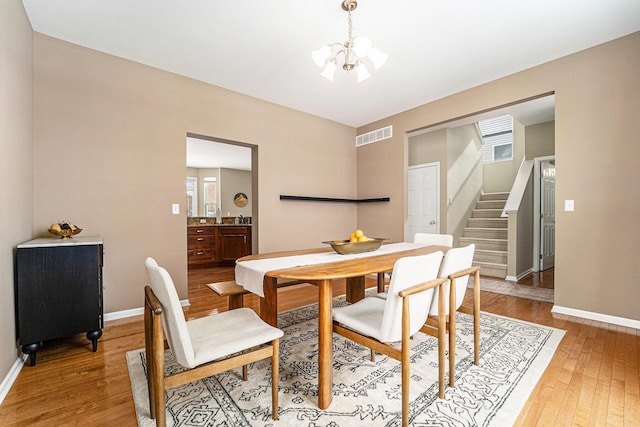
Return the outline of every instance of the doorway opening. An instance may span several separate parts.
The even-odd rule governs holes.
[[[499,174],[489,175],[489,182],[484,171],[478,176],[475,163],[469,161],[468,152],[462,149],[467,146],[472,152],[479,147],[471,143],[470,136],[478,121],[507,114],[513,116],[519,125],[514,129],[514,137],[518,138],[518,132],[522,134],[523,146],[513,145],[513,167],[504,162],[498,163],[493,170],[515,176],[521,161],[525,159],[532,160],[538,158],[553,157],[555,153],[555,107],[555,97],[552,92],[521,101],[471,114],[414,130],[407,134],[408,148],[408,171],[409,165],[442,159],[441,204],[442,225],[439,232],[454,235],[454,244],[458,245],[467,221],[472,215],[472,205],[467,202],[472,191],[477,197],[487,192],[510,191],[513,181],[504,183],[506,188],[495,190],[485,188],[487,183],[492,187],[500,187]],[[527,248],[519,253],[536,261],[521,269],[523,262],[518,258],[518,268],[523,285],[528,281],[544,282],[545,286],[553,288],[554,243],[555,228],[552,224],[553,216],[547,216],[544,224],[532,219],[532,225],[537,227],[535,234],[526,244]],[[527,277],[540,272],[540,247],[545,248],[547,256],[543,261],[544,277]],[[555,207],[555,192],[549,187],[546,192],[547,202],[544,208]],[[528,205],[540,205],[540,195],[535,195]],[[464,209],[457,204],[455,211],[451,211],[451,206],[460,200],[464,198]],[[546,239],[541,242],[540,228],[546,231]],[[538,217],[540,211],[534,208],[531,215]],[[407,207],[411,202],[411,196],[407,190]],[[547,176],[555,176],[555,164],[553,172],[547,171]],[[537,144],[542,138],[550,142]],[[466,160],[467,164],[459,168]],[[458,148],[458,141],[463,148]]]
[[[251,144],[195,134],[187,133],[186,142],[186,172],[187,222],[185,226],[187,230],[188,270],[199,270],[215,276],[215,268],[228,269],[238,257],[258,252],[258,185],[257,172],[258,146]]]

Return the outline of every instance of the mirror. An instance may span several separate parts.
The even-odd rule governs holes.
[[[187,152],[186,178],[187,212],[187,217],[215,217],[218,211],[222,217],[236,217],[241,214],[246,217],[250,217],[252,210],[251,202],[252,198],[251,173],[251,148],[227,142],[198,138],[189,135],[186,140]],[[243,196],[238,198],[238,193]]]

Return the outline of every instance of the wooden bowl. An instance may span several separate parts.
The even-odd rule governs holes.
[[[73,230],[69,229],[56,230],[50,229],[48,231],[53,234],[59,236],[63,239],[67,239],[73,237],[71,236],[79,234],[82,230],[83,229],[77,228]]]
[[[331,245],[334,251],[340,254],[344,255],[361,253],[373,251],[379,249],[385,239],[386,238],[369,238],[369,240],[361,242],[351,242],[348,240],[342,240],[324,241],[324,243]]]

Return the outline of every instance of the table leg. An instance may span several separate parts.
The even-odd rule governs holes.
[[[318,392],[319,398],[318,405],[320,409],[324,409],[328,408],[332,400],[332,377],[333,373],[332,360],[332,339],[333,335],[332,320],[332,284],[330,280],[322,280],[317,282],[319,290],[319,311],[318,330],[319,350],[318,363],[319,361],[318,374]]]
[[[263,287],[264,297],[260,299],[260,316],[264,321],[277,328],[277,299],[278,295],[277,288],[277,278],[275,278],[264,276]]]
[[[377,274],[377,291],[378,293],[382,293],[385,292],[385,272],[381,272]]]
[[[351,277],[346,279],[346,301],[350,303],[354,303],[364,298],[365,292],[365,276],[360,276],[358,277]]]

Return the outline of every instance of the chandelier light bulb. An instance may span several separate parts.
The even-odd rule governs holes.
[[[329,58],[331,56],[332,50],[329,45],[326,45],[312,52],[312,58],[315,64],[319,67],[325,66],[326,62]]]
[[[333,82],[334,80],[334,74],[337,67],[337,62],[335,58],[333,58],[328,61],[327,61],[325,66],[323,70],[320,75],[324,77]]]
[[[371,40],[367,37],[361,36],[357,36],[353,41],[353,50],[355,54],[358,58],[363,58],[367,56],[373,48]]]
[[[376,70],[380,68],[386,61],[388,57],[388,54],[382,52],[375,48],[371,48],[368,54],[369,59],[372,61],[373,65]]]
[[[367,69],[364,63],[360,62],[357,66],[356,64],[355,70],[357,75],[357,82],[359,83],[369,78],[370,74]]]

